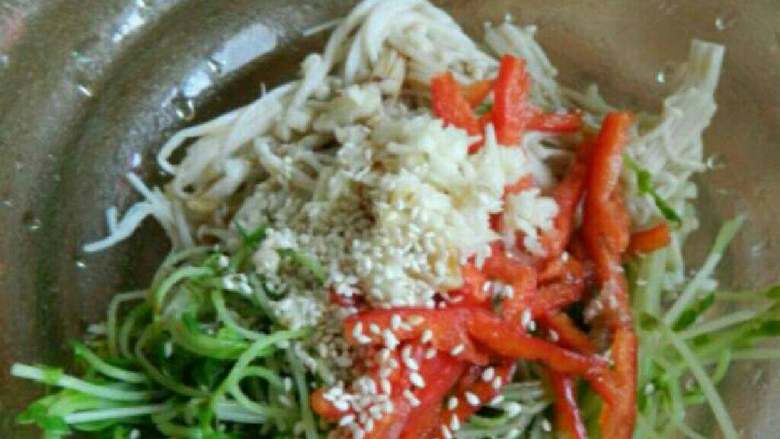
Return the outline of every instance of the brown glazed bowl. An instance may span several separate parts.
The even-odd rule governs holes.
[[[145,285],[167,249],[162,233],[151,221],[129,241],[98,255],[84,255],[79,247],[105,233],[104,208],[113,205],[126,208],[136,197],[121,176],[132,170],[151,180],[160,179],[152,159],[158,147],[176,130],[255,99],[263,82],[272,86],[292,76],[305,53],[322,47],[323,35],[304,37],[303,30],[344,14],[354,2],[333,0],[0,0],[0,438],[37,438],[40,433],[14,425],[14,415],[42,392],[41,386],[9,378],[11,362],[68,364],[71,360],[67,340],[80,337],[88,323],[101,321],[112,293]],[[684,61],[692,37],[726,44],[725,68],[717,98],[720,108],[706,138],[708,151],[726,165],[700,179],[701,226],[689,248],[692,260],[699,262],[719,223],[741,212],[750,222],[730,249],[719,276],[724,285],[739,288],[780,281],[780,2],[774,0],[452,0],[439,2],[474,36],[481,38],[482,23],[512,13],[518,22],[539,24],[538,37],[561,72],[563,81],[579,86],[596,80],[609,99],[631,108],[657,109],[669,86],[658,78],[672,63]],[[763,362],[738,365],[721,387],[728,407],[745,438],[779,438],[780,432],[780,364]],[[714,421],[704,412],[697,427],[709,437],[718,437]]]

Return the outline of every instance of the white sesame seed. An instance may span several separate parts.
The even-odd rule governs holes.
[[[496,406],[500,404],[500,403],[504,401],[504,396],[501,394],[499,394],[495,396],[489,403],[490,406]]]
[[[380,335],[381,331],[380,327],[376,324],[375,323],[371,323],[369,326],[369,328],[370,332],[376,335]]]
[[[500,389],[503,383],[503,382],[500,376],[496,376],[498,377],[495,377],[492,383],[492,387],[497,390]]]
[[[450,299],[451,304],[452,303],[456,303],[455,304],[462,302],[464,299],[464,297],[463,296],[457,296]]]
[[[481,402],[479,397],[475,394],[467,390],[464,394],[465,397],[467,402],[471,405],[475,407],[481,406]]]
[[[365,431],[370,433],[374,428],[374,420],[372,419],[368,419],[364,425],[364,427]]]
[[[486,382],[490,382],[494,377],[495,375],[495,369],[492,367],[487,367],[483,372],[481,376],[482,380]]]
[[[521,316],[521,325],[525,328],[527,328],[532,319],[532,314],[530,309],[526,309],[522,311]]]
[[[458,406],[459,402],[458,398],[453,396],[449,398],[447,404],[447,408],[450,410],[455,410]]]
[[[344,427],[355,423],[355,415],[353,414],[347,414],[340,419],[338,424],[340,427]]]
[[[504,297],[512,299],[514,295],[514,288],[510,285],[505,285],[503,291],[503,293]]]
[[[527,326],[527,330],[531,331],[535,331],[536,329],[536,323],[534,320],[530,320],[532,321],[529,321]]]
[[[357,322],[354,326],[352,332],[352,336],[353,334],[354,338],[358,339],[360,338],[362,334],[363,326],[362,322]]]
[[[425,382],[423,378],[419,373],[415,372],[414,372],[410,374],[409,378],[411,383],[416,387],[420,388],[424,388],[425,386]]]
[[[380,350],[379,354],[380,362],[385,362],[390,358],[391,354],[392,354],[390,350],[386,348],[384,348]]]
[[[521,430],[514,428],[508,432],[507,437],[509,439],[515,439],[519,438],[522,433],[521,434]]]
[[[383,332],[383,336],[385,345],[388,349],[393,350],[399,345],[399,341],[398,340],[393,333],[393,332],[386,328]]]
[[[414,326],[420,325],[424,322],[424,318],[422,316],[418,315],[413,315],[408,318],[408,322]]]
[[[404,362],[407,367],[412,370],[419,370],[419,366],[417,362],[418,361],[416,361],[410,357],[404,357]]]
[[[396,369],[400,366],[399,365],[398,361],[394,358],[389,358],[391,359],[387,362],[390,368],[392,369]]]
[[[452,435],[449,429],[446,425],[442,425],[441,427],[442,435],[444,439],[452,439]]]
[[[461,343],[461,344],[456,345],[450,352],[451,355],[453,356],[457,356],[462,353],[465,349],[465,345]]]
[[[141,434],[140,430],[136,429],[132,429],[129,435],[129,439],[140,439],[141,435]]]
[[[420,339],[422,343],[427,343],[431,341],[433,337],[433,332],[429,329],[425,329],[427,330],[424,330]]]
[[[430,348],[426,351],[425,356],[426,359],[431,359],[435,357],[437,354],[437,350],[434,348]]]
[[[406,389],[403,393],[404,397],[408,400],[413,407],[418,407],[421,403],[419,400],[410,390]]]
[[[352,428],[353,439],[363,439],[365,435],[365,433],[360,427],[354,426],[353,430]]]
[[[336,409],[343,412],[349,410],[349,405],[347,401],[343,400],[336,400],[338,401],[333,401],[333,404]]]
[[[392,386],[389,380],[385,379],[381,379],[381,386],[383,393],[388,394],[388,395],[392,393]]]
[[[393,330],[398,330],[402,324],[402,320],[399,314],[393,314],[391,318],[391,326]]]
[[[545,418],[542,419],[541,425],[542,429],[546,432],[551,432],[552,430],[552,426],[549,420]]]
[[[381,405],[374,405],[369,408],[369,414],[372,418],[377,420],[381,419],[384,415],[383,408]]]
[[[460,428],[460,422],[458,416],[455,414],[453,414],[450,424],[450,429],[453,431],[458,431]]]
[[[389,377],[392,373],[392,369],[388,368],[380,368],[379,374],[380,378],[385,379]]]
[[[515,402],[510,402],[506,404],[503,407],[506,412],[508,416],[512,417],[516,416],[521,413],[522,409],[522,407],[519,403]]]
[[[282,404],[283,405],[287,407],[291,407],[293,406],[292,402],[288,396],[286,395],[279,395],[278,399]]]
[[[556,342],[559,340],[559,336],[557,332],[553,330],[549,330],[549,338],[552,342]]]
[[[356,338],[357,342],[360,344],[370,344],[372,340],[371,339],[371,338],[362,334],[359,334]]]

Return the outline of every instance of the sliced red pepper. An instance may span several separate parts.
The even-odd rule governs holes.
[[[374,426],[372,430],[364,435],[364,439],[397,439],[399,438],[408,418],[414,409],[406,399],[401,396],[397,396],[392,399],[393,405],[393,410],[391,414],[386,415],[374,422]]]
[[[472,109],[471,106],[461,92],[461,88],[450,72],[432,78],[431,89],[432,110],[435,115],[443,120],[446,125],[451,125],[464,130],[471,136],[482,136],[482,125]],[[482,143],[481,139],[470,146],[469,151],[472,153],[479,149]]]
[[[537,131],[562,133],[579,131],[582,127],[582,118],[580,112],[556,114],[558,113],[542,113],[539,109],[534,109],[528,122],[528,129]]]
[[[526,127],[530,115],[530,111],[527,101],[530,88],[530,77],[525,69],[525,60],[508,55],[504,55],[501,60],[499,71],[495,83],[493,114],[493,121],[498,142],[503,145],[513,145],[519,142]]]
[[[489,296],[485,290],[484,286],[486,281],[484,274],[476,267],[473,261],[470,261],[462,267],[461,274],[463,281],[463,285],[458,289],[450,291],[449,294],[452,298],[459,297],[463,297],[462,304],[467,305],[480,306],[489,303]]]
[[[493,371],[492,378],[488,380],[483,380],[482,375],[487,368],[476,368],[475,373],[468,377],[468,381],[459,383],[456,393],[450,397],[458,400],[456,408],[449,408],[448,403],[448,397],[441,414],[439,424],[447,427],[452,430],[453,418],[457,417],[456,424],[463,424],[483,406],[487,404],[499,395],[503,386],[511,381],[516,369],[515,362],[511,360],[505,360],[495,366],[490,366]],[[466,392],[478,398],[479,404],[473,405]]]
[[[541,235],[540,240],[546,251],[547,258],[556,258],[561,255],[570,241],[574,227],[576,212],[584,191],[587,173],[588,153],[590,149],[589,144],[585,143],[581,147],[577,158],[568,173],[553,191],[552,195],[558,206],[558,211],[553,221],[554,227],[549,231]]]
[[[496,354],[504,357],[540,361],[552,369],[564,373],[581,376],[591,379],[598,380],[603,379],[608,373],[606,362],[596,357],[587,357],[569,350],[561,348],[549,342],[525,334],[515,325],[509,324],[486,312],[479,310],[472,310],[473,316],[468,323],[470,335],[477,341]]]
[[[536,318],[561,309],[580,300],[584,290],[584,283],[581,278],[576,278],[569,282],[560,282],[547,285],[539,288],[530,303],[531,314]]]
[[[529,266],[527,263],[507,254],[505,250],[499,245],[493,245],[490,257],[486,258],[483,265],[483,273],[490,279],[497,279],[505,283],[510,283],[515,279],[522,278],[528,275]]]
[[[401,439],[414,439],[430,437],[439,427],[439,418],[443,401],[446,395],[460,379],[466,368],[465,363],[456,358],[440,352],[435,358],[421,360],[419,372],[424,379],[426,384],[424,388],[415,390],[414,394],[420,404],[414,407],[410,414],[401,434]]]
[[[531,81],[525,65],[525,60],[505,54],[502,58],[494,89],[493,123],[495,127],[498,143],[505,145],[513,145],[519,143],[525,130],[529,129],[550,132],[574,132],[579,130],[582,125],[580,113],[560,114],[546,114],[530,105],[528,99],[530,91]]]
[[[566,375],[553,371],[549,371],[550,382],[555,398],[554,404],[555,410],[555,419],[558,433],[560,437],[567,439],[587,439],[587,431],[580,413],[576,398],[575,384],[574,379]],[[611,436],[603,436],[607,439]]]
[[[558,340],[555,344],[574,350],[583,354],[591,355],[596,353],[597,349],[586,334],[578,328],[568,315],[562,312],[555,313],[546,315],[542,318],[544,326],[549,330],[555,331],[557,335]]]
[[[583,264],[575,257],[570,255],[565,258],[558,257],[553,259],[546,259],[537,267],[539,272],[538,276],[540,284],[544,284],[562,281],[566,282],[579,281],[585,276]]]
[[[591,163],[588,175],[583,224],[583,237],[589,253],[594,262],[595,273],[602,290],[601,294],[610,319],[614,325],[620,320],[630,319],[627,288],[622,272],[621,255],[628,243],[628,226],[627,217],[618,189],[618,180],[620,176],[622,164],[622,150],[628,139],[628,130],[632,122],[632,117],[626,113],[610,113],[605,119],[598,137],[591,151]],[[617,310],[623,315],[615,315]]]
[[[650,253],[665,247],[671,242],[671,236],[668,224],[664,222],[648,229],[636,232],[631,235],[628,253],[633,254],[643,254]]]
[[[489,80],[482,80],[480,81],[476,81],[466,85],[461,85],[461,92],[467,102],[473,107],[477,107],[485,100],[492,90],[493,86],[493,81]]]
[[[591,151],[591,164],[588,174],[584,216],[583,221],[583,232],[586,245],[596,265],[597,275],[602,281],[609,277],[614,267],[616,257],[620,255],[624,241],[622,226],[626,225],[623,213],[619,212],[622,207],[617,190],[622,167],[622,150],[628,139],[628,130],[632,122],[632,117],[626,113],[610,113],[605,119],[598,137]]]
[[[615,365],[614,372],[615,392],[614,400],[605,404],[600,417],[600,425],[602,437],[613,439],[630,439],[633,434],[636,417],[637,355],[637,338],[630,327],[621,327],[615,333],[612,348],[612,354]]]
[[[534,309],[538,304],[537,281],[536,271],[528,266],[521,266],[523,268],[520,275],[508,282],[512,289],[512,293],[510,297],[504,297],[502,304],[502,317],[506,322],[519,323],[521,315],[524,310],[529,308]]]
[[[475,347],[468,335],[466,324],[471,317],[473,308],[463,306],[444,309],[410,308],[379,309],[363,312],[349,317],[344,321],[345,331],[345,337],[350,344],[357,345],[363,344],[359,338],[366,337],[362,340],[368,344],[376,346],[385,344],[385,330],[390,331],[397,340],[401,342],[415,340],[420,337],[426,329],[431,331],[432,335],[431,343],[438,351],[450,352],[454,349],[462,350],[458,357],[475,364],[487,364],[487,356]],[[393,330],[393,315],[397,315],[406,323]],[[356,324],[360,324],[362,337],[357,337],[355,328]],[[370,330],[372,325],[376,325],[380,332],[376,334]]]

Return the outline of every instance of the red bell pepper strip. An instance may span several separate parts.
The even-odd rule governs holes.
[[[530,88],[530,77],[525,69],[525,60],[508,55],[504,55],[501,60],[499,71],[495,82],[493,116],[493,121],[498,142],[503,145],[513,145],[519,142],[526,127],[530,114],[527,100]]]
[[[559,437],[567,439],[587,439],[587,431],[583,421],[577,404],[575,387],[574,386],[575,382],[571,377],[554,371],[549,371],[549,376],[551,385],[555,399],[554,403],[555,411],[555,419],[557,430]],[[604,436],[606,439],[610,436]]]
[[[616,324],[620,321],[630,320],[627,286],[622,274],[621,255],[628,243],[628,228],[627,217],[620,198],[618,183],[622,165],[622,149],[628,141],[628,130],[633,119],[628,113],[610,113],[605,119],[598,137],[591,151],[591,164],[588,175],[583,224],[583,237],[589,253],[594,262],[595,273],[602,290],[601,294],[612,324]]]
[[[502,318],[507,322],[518,323],[523,311],[528,308],[534,308],[538,305],[537,278],[535,270],[528,266],[522,266],[521,275],[508,281],[513,291],[510,297],[504,297],[502,304]]]
[[[466,305],[479,306],[489,304],[489,296],[484,288],[486,280],[484,275],[475,265],[473,261],[470,261],[461,268],[461,276],[463,280],[463,284],[460,288],[447,292],[452,298],[463,297],[462,304]]]
[[[548,258],[555,258],[561,255],[570,241],[575,223],[575,215],[584,191],[587,173],[588,153],[591,147],[586,143],[581,146],[578,156],[568,173],[553,191],[552,195],[558,206],[558,211],[553,221],[553,228],[549,231],[542,234],[540,240]]]
[[[471,136],[482,136],[483,132],[482,125],[468,102],[461,92],[461,88],[450,72],[432,78],[431,89],[432,110],[435,115],[443,120],[446,125],[451,125],[464,130]],[[472,153],[476,152],[482,144],[482,139],[469,146],[469,152]]]
[[[600,425],[602,437],[612,439],[631,439],[636,419],[637,353],[637,338],[633,331],[627,327],[617,328],[612,347],[612,353],[615,366],[613,378],[616,389],[614,393],[614,400],[605,404],[600,417]]]
[[[386,343],[385,330],[390,331],[395,339],[401,342],[409,341],[418,339],[426,329],[432,332],[431,344],[440,352],[450,352],[461,345],[463,350],[457,357],[469,362],[482,365],[486,364],[488,359],[486,355],[475,347],[468,334],[466,324],[475,308],[462,306],[443,309],[411,308],[377,309],[364,312],[348,317],[344,323],[344,332],[346,340],[351,344],[380,346]],[[406,323],[397,329],[393,329],[393,315],[397,315]],[[379,334],[371,333],[370,328],[372,324],[377,326],[380,330]],[[361,331],[354,329],[360,323]],[[363,335],[359,338],[356,334]]]
[[[598,351],[587,335],[583,331],[579,329],[567,314],[560,312],[545,315],[542,319],[543,325],[549,330],[555,331],[558,339],[556,344],[566,348],[572,349],[580,353],[590,355],[594,354]]]
[[[648,229],[633,233],[631,236],[628,252],[630,254],[644,254],[653,252],[667,246],[671,241],[671,236],[668,224],[664,222]]]
[[[552,369],[563,373],[581,376],[591,379],[600,380],[604,378],[608,371],[606,362],[598,357],[587,357],[569,350],[564,349],[544,340],[530,336],[522,332],[516,325],[512,325],[501,320],[487,312],[479,310],[472,310],[473,316],[468,322],[469,333],[478,342],[497,355],[510,358],[540,361]]]
[[[579,131],[582,127],[582,118],[580,112],[559,114],[555,113],[542,113],[539,109],[534,109],[528,122],[528,129],[537,131],[562,133]]]
[[[632,122],[632,117],[626,113],[610,113],[605,119],[598,137],[591,151],[591,162],[587,180],[587,190],[583,223],[583,235],[590,254],[596,265],[597,276],[601,282],[610,277],[615,265],[620,263],[618,258],[623,249],[620,226],[624,221],[616,219],[617,200],[615,196],[622,167],[622,150],[628,139],[628,130]]]
[[[550,284],[539,288],[534,296],[530,301],[530,308],[532,316],[536,318],[558,311],[567,306],[580,300],[584,291],[584,283],[581,278],[576,278],[569,282],[562,282]]]
[[[512,256],[508,255],[506,251],[499,245],[494,245],[491,251],[491,255],[485,259],[483,266],[483,273],[490,279],[496,279],[506,283],[510,283],[515,279],[523,278],[529,274],[529,265],[522,261]]]
[[[499,365],[489,367],[493,370],[492,378],[488,380],[483,380],[482,375],[487,368],[475,368],[476,373],[471,375],[466,382],[459,383],[457,391],[444,402],[444,407],[441,412],[440,425],[446,426],[452,430],[453,418],[456,417],[455,424],[463,424],[484,405],[488,404],[492,400],[499,395],[503,386],[511,381],[516,369],[515,362],[511,360],[504,360]],[[476,405],[466,396],[467,392],[479,399],[480,404]],[[453,409],[448,406],[449,398],[455,398],[459,402]]]
[[[419,406],[414,406],[407,420],[400,437],[404,439],[415,439],[428,437],[439,429],[439,420],[443,401],[446,395],[461,378],[466,368],[465,363],[456,358],[440,352],[435,358],[421,360],[419,372],[426,382],[425,388],[414,390],[414,395],[419,402]]]
[[[495,247],[483,265],[483,271],[489,279],[497,279],[512,287],[513,292],[510,297],[504,297],[502,315],[505,321],[515,323],[519,322],[520,316],[525,309],[532,307],[536,294],[537,278],[536,271],[528,265],[522,263],[516,259],[510,257],[503,251]]]
[[[466,101],[473,107],[478,107],[487,97],[493,89],[493,81],[489,80],[483,80],[479,81],[476,81],[466,85],[461,85],[461,92]]]
[[[493,122],[495,127],[498,143],[505,145],[513,145],[519,143],[525,130],[529,129],[550,132],[576,132],[582,127],[581,117],[578,113],[568,114],[546,114],[530,105],[528,101],[531,82],[530,77],[526,69],[524,60],[510,55],[506,55],[502,57],[494,88]]]
[[[583,264],[575,257],[570,255],[565,258],[558,257],[553,259],[546,259],[537,264],[538,277],[540,285],[562,281],[569,282],[576,280],[580,280],[585,276]]]

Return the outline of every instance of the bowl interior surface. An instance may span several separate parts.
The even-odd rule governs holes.
[[[104,210],[111,205],[126,209],[137,197],[122,177],[131,170],[154,182],[163,182],[153,158],[161,144],[177,130],[256,99],[262,82],[273,87],[294,75],[304,54],[322,47],[324,34],[305,37],[304,30],[347,13],[353,1],[235,0],[226,3],[191,0],[112,0],[81,2],[62,0],[0,0],[0,437],[39,437],[34,430],[14,425],[14,414],[42,392],[41,386],[9,378],[11,362],[70,364],[68,340],[80,337],[89,323],[103,321],[108,301],[115,292],[145,286],[168,249],[161,230],[149,221],[131,240],[96,256],[82,253],[81,245],[105,234]],[[720,222],[741,213],[750,220],[726,256],[718,279],[734,289],[780,281],[780,228],[780,84],[780,4],[775,0],[713,0],[706,2],[666,0],[452,0],[439,2],[476,38],[481,38],[483,23],[511,13],[517,22],[538,24],[538,38],[559,69],[561,80],[578,87],[596,81],[610,101],[628,107],[655,111],[671,87],[658,76],[685,59],[692,37],[723,43],[728,47],[718,98],[719,112],[706,134],[707,150],[721,165],[700,179],[700,227],[689,247],[690,260],[700,262]],[[726,403],[745,438],[779,437],[780,375],[777,362],[739,364],[721,386]],[[703,413],[695,426],[707,436],[717,437],[715,423]]]

